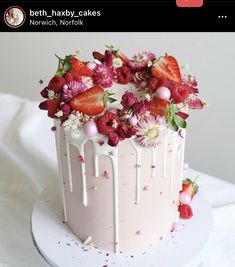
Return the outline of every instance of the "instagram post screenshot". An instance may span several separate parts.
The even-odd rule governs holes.
[[[25,0],[18,1],[2,0],[0,6],[0,219],[0,267],[231,267],[235,267],[235,140],[234,109],[235,91],[235,0],[151,0],[103,1]]]

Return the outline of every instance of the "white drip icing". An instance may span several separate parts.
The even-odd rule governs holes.
[[[141,165],[141,161],[142,147],[141,147],[132,139],[130,139],[130,141],[136,152],[136,165],[135,163],[136,171],[136,184],[135,195],[135,199],[136,203],[138,203],[140,199],[140,177]]]
[[[163,178],[166,178],[167,161],[167,141],[168,143],[167,137],[164,141],[163,146],[163,176],[162,174]]]
[[[108,156],[111,158],[113,169],[113,176],[114,194],[114,241],[115,239],[114,245],[114,249],[117,254],[119,251],[119,188],[118,169],[118,150],[116,147],[116,151],[113,157]]]
[[[67,216],[66,205],[65,196],[64,185],[63,176],[61,160],[62,160],[60,147],[59,143],[61,142],[60,139],[61,133],[60,124],[57,122],[59,121],[54,120],[54,124],[56,128],[56,133],[55,131],[56,137],[56,142],[57,154],[57,158],[59,170],[59,188],[61,192],[62,203],[64,215],[64,221],[67,222]]]
[[[185,142],[185,137],[181,142],[181,155],[180,159],[181,163],[180,170],[181,171],[180,176],[180,183],[179,190],[182,190],[182,185],[183,175],[184,159]]]
[[[67,164],[68,171],[69,181],[69,186],[70,192],[73,192],[73,182],[71,168],[70,152],[70,146],[68,142],[66,142],[66,148]]]
[[[87,188],[86,177],[85,162],[84,162],[82,163],[81,164],[82,181],[82,193],[83,201],[83,205],[86,206],[88,205]],[[87,140],[84,140],[80,145],[80,146],[79,150],[80,154],[83,158],[84,160],[84,146]]]
[[[175,148],[175,138],[173,134],[172,136],[172,150],[171,154],[172,158],[171,163],[172,161],[171,172],[171,176],[170,183],[171,189],[171,193],[173,193],[174,189],[174,181],[175,165],[175,151],[176,153]]]
[[[151,162],[152,160],[151,166],[152,164],[151,169],[151,177],[154,178],[155,178],[156,174],[156,165],[155,167],[156,161],[156,150],[157,149],[153,148],[151,149],[152,153]]]

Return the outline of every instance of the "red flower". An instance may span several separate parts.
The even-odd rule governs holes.
[[[134,94],[128,91],[126,91],[124,95],[122,97],[121,103],[123,107],[128,109],[132,108],[132,107],[136,102],[137,104],[138,99],[134,96]]]
[[[122,139],[129,138],[136,134],[136,132],[135,127],[134,129],[131,125],[124,123],[126,122],[121,122],[123,123],[119,123],[119,125],[117,127],[115,132],[117,133],[121,140]]]
[[[151,106],[151,102],[146,100],[142,101],[140,101],[134,104],[132,108],[133,112],[136,114],[138,114],[142,115],[146,113],[148,111],[150,111]]]

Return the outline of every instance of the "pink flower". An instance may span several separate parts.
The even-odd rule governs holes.
[[[121,103],[124,108],[130,109],[138,100],[134,95],[132,92],[126,91],[124,95],[122,97]]]
[[[63,97],[65,102],[69,102],[73,97],[83,92],[88,89],[86,85],[84,83],[76,81],[72,81],[70,82],[64,86],[63,93]]]
[[[64,113],[69,114],[71,110],[70,105],[63,102],[60,104],[60,107],[63,112]]]
[[[110,146],[117,146],[120,140],[120,139],[117,133],[113,132],[109,134],[108,143]]]
[[[98,64],[94,71],[94,82],[95,84],[104,88],[111,87],[114,81],[115,77],[115,73],[113,68],[112,65],[108,64],[105,62],[101,64]]]
[[[141,146],[154,148],[160,145],[164,139],[164,138],[167,133],[166,122],[164,118],[159,116],[155,117],[153,116],[149,116],[139,121],[138,125],[136,127],[136,132],[137,130],[136,136],[136,140]]]
[[[133,112],[136,114],[142,115],[146,113],[148,111],[150,111],[151,106],[151,102],[146,100],[142,101],[140,101],[134,104],[132,108]]]
[[[145,69],[148,65],[149,60],[150,61],[152,61],[156,58],[154,54],[150,52],[144,52],[134,55],[134,57],[129,62],[129,66],[131,70],[135,72],[137,71],[141,71]]]
[[[195,99],[191,100],[190,100],[188,105],[190,109],[203,109],[206,105],[206,103],[201,100],[200,99],[196,97]]]

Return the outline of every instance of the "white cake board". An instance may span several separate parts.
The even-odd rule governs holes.
[[[179,220],[179,229],[163,239],[158,241],[150,247],[138,253],[128,253],[116,254],[94,248],[90,246],[84,246],[80,241],[69,229],[62,221],[62,209],[60,205],[57,187],[52,185],[45,189],[35,204],[31,219],[32,229],[32,234],[35,245],[40,253],[51,266],[62,267],[128,267],[195,267],[200,264],[207,249],[213,225],[212,212],[210,205],[204,196],[201,192],[197,194],[192,203],[194,215],[191,220]]]

